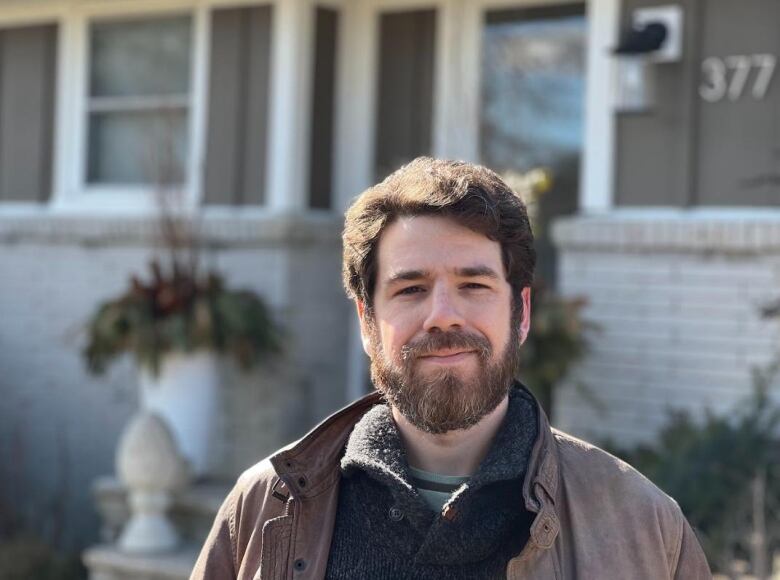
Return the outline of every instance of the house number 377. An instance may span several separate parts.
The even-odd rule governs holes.
[[[726,98],[732,101],[736,101],[742,97],[747,88],[754,98],[760,100],[764,98],[771,83],[775,68],[777,59],[773,54],[755,54],[753,55],[729,56],[723,58],[711,57],[704,60],[702,64],[703,81],[699,88],[699,94],[706,102],[718,102]],[[752,76],[752,86],[749,84]]]

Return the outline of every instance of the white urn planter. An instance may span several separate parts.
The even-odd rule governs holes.
[[[162,359],[159,374],[155,376],[149,368],[140,368],[140,394],[141,408],[158,414],[164,419],[171,430],[180,451],[189,464],[191,474],[196,478],[206,475],[211,461],[210,453],[215,434],[218,411],[220,381],[218,356],[210,351],[197,351],[193,353],[170,353]]]

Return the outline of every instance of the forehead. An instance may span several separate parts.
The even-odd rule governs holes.
[[[385,228],[380,238],[377,253],[379,282],[402,270],[424,270],[429,271],[452,270],[466,267],[487,266],[498,272],[503,272],[500,244],[448,218],[431,216],[403,216]]]

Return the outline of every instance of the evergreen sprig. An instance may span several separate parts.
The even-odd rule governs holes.
[[[158,374],[164,355],[175,352],[190,352],[207,349],[233,358],[243,369],[250,369],[268,355],[281,352],[282,334],[261,296],[247,290],[232,290],[225,287],[222,277],[212,271],[201,277],[193,270],[173,267],[166,273],[156,259],[150,265],[151,276],[148,282],[132,275],[129,287],[121,296],[103,303],[88,324],[88,343],[83,353],[89,370],[97,374],[103,373],[111,362],[123,353],[132,353],[139,364]]]

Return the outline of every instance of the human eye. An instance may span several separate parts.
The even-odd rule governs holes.
[[[472,290],[489,289],[489,286],[485,284],[477,282],[469,282],[464,284],[463,283],[462,288],[465,289]]]
[[[405,296],[416,294],[424,291],[423,287],[419,285],[415,285],[411,286],[408,286],[400,289],[396,292],[396,296]]]

